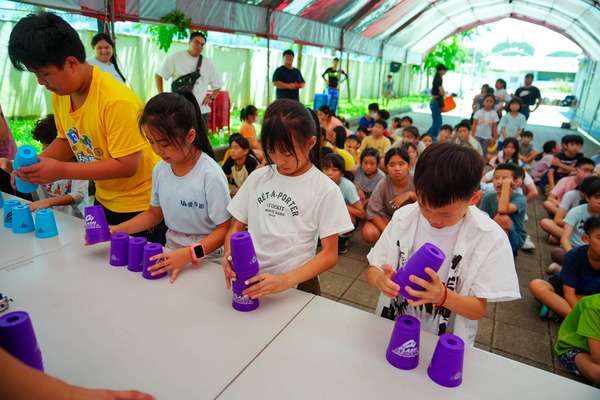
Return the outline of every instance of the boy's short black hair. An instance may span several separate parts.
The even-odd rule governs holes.
[[[345,162],[343,158],[339,154],[331,153],[323,157],[322,162],[322,167],[323,169],[328,168],[334,168],[340,170],[343,174],[345,171]]]
[[[591,197],[595,195],[600,193],[600,181],[594,181],[589,184],[584,192],[585,196],[587,197]]]
[[[33,139],[45,145],[51,144],[57,136],[57,129],[55,123],[55,119],[53,114],[49,114],[47,117],[38,120],[35,124],[34,128],[32,132]]]
[[[556,143],[557,144],[555,140],[551,140],[546,142],[543,144],[543,152],[548,154],[552,152],[552,150],[556,147]]]
[[[436,67],[436,71],[447,71],[448,69],[445,65],[440,63]]]
[[[520,97],[516,97],[516,96],[512,98],[511,99],[508,104],[509,104],[510,107],[510,104],[517,104],[521,107],[523,103],[522,104],[522,99]]]
[[[424,137],[428,137],[432,139],[433,141],[433,137],[430,133],[426,132],[422,134],[421,134],[419,138],[420,141],[422,141]]]
[[[462,121],[456,125],[454,129],[456,130],[454,131],[458,131],[459,128],[465,128],[470,131],[471,129],[471,125],[466,121]]]
[[[521,137],[528,137],[533,138],[533,132],[529,131],[524,131],[523,133],[522,131]]]
[[[374,124],[378,124],[382,126],[384,128],[382,129],[387,129],[388,126],[387,121],[386,121],[383,119],[379,119],[375,121]]]
[[[321,157],[322,159],[326,156],[330,154],[333,154],[334,152],[332,148],[326,146],[322,146],[321,149]]]
[[[440,130],[449,130],[451,133],[453,130],[452,126],[448,124],[445,124],[440,127]]]
[[[590,216],[584,223],[584,224],[583,228],[586,235],[590,236],[595,230],[600,229],[600,215],[593,215],[595,216]]]
[[[378,150],[373,147],[367,147],[361,152],[360,159],[361,164],[363,160],[366,156],[371,156],[376,158],[376,163],[379,164],[380,160],[380,155]]]
[[[413,122],[413,119],[409,116],[403,116],[401,119],[401,121],[408,121],[412,126]]]
[[[502,163],[497,166],[495,170],[496,171],[503,170],[507,170],[512,172],[513,178],[515,181],[519,176],[519,169],[520,167],[516,164],[512,162],[505,162],[507,163]]]
[[[387,75],[387,78],[392,78],[392,75]]]
[[[366,126],[359,126],[356,131],[357,132],[362,132],[366,134],[364,135],[368,135],[369,134],[368,129]]]
[[[390,117],[390,113],[386,110],[379,110],[378,113],[381,119],[388,120]]]
[[[284,57],[288,55],[291,55],[293,57],[295,56],[294,52],[290,49],[288,49],[284,51],[282,55]]]
[[[590,165],[595,166],[595,164],[593,160],[589,158],[585,157],[584,157],[576,161],[575,167],[578,168],[584,165]]]
[[[572,143],[579,144],[583,145],[583,139],[584,138],[579,135],[573,134],[568,134],[564,136],[563,136],[560,143],[564,145]]]
[[[587,177],[583,179],[576,189],[583,193],[585,193],[590,184],[596,181],[600,181],[600,177],[596,175],[592,175]]]
[[[68,57],[75,57],[80,63],[84,63],[86,59],[85,48],[79,36],[73,27],[60,17],[55,14],[47,12],[42,12],[38,14],[30,14],[17,22],[10,35],[8,46],[8,54],[11,62],[15,69],[22,71],[29,69],[38,69],[43,67],[52,66],[62,70]]]
[[[379,111],[379,107],[378,103],[370,103],[368,106],[368,110],[371,111]]]
[[[359,135],[353,134],[351,135],[349,135],[346,139],[346,141],[350,140],[354,140],[359,144],[361,144],[362,140]]]
[[[338,61],[339,63],[339,59],[340,58],[336,57],[332,60],[334,61]]]
[[[446,206],[458,201],[469,201],[475,193],[479,190],[481,177],[484,169],[484,161],[480,154],[471,147],[464,146],[448,141],[432,143],[420,155],[415,166],[414,179],[415,191],[420,202],[429,207],[438,208]]]

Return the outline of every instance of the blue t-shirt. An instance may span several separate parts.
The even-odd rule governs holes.
[[[344,199],[347,205],[352,205],[361,200],[359,196],[356,188],[354,184],[349,180],[343,177],[342,176],[339,186],[342,193]]]
[[[580,152],[573,157],[569,157],[563,152],[555,154],[555,158],[559,158],[560,162],[568,166],[575,167],[576,162],[585,156]],[[564,175],[571,172],[553,165],[550,168],[554,169],[556,173]]]
[[[525,217],[527,204],[526,197],[521,193],[513,191],[509,200],[509,202],[517,207],[517,211],[508,215],[511,220],[519,238],[518,248],[521,248],[527,236],[527,233],[525,229]],[[482,199],[480,209],[488,214],[492,218],[496,215],[498,208],[498,203],[496,198],[497,192],[491,192],[484,194]]]
[[[585,222],[590,216],[588,209],[588,204],[582,204],[568,211],[564,219],[565,224],[573,225],[573,232],[570,239],[570,243],[573,247],[577,247],[582,246],[585,244],[582,239],[584,233],[583,226]]]
[[[296,68],[289,69],[285,66],[280,66],[274,71],[272,79],[273,82],[278,81],[285,83],[303,83],[305,82],[300,71]],[[294,100],[299,101],[299,89],[284,89],[276,88],[276,98],[279,99],[286,98]]]
[[[525,129],[527,122],[524,114],[518,113],[517,117],[513,117],[510,113],[503,116],[498,125],[498,136],[503,139],[502,132],[502,128],[506,128],[505,129],[507,137],[512,137],[521,129]],[[521,151],[522,155],[524,153]]]
[[[366,117],[367,116],[362,116],[359,120],[359,125],[358,123],[359,128],[361,126],[368,128],[372,128],[374,126],[375,120],[375,119],[368,120]]]
[[[600,293],[600,269],[595,269],[590,265],[588,254],[589,245],[583,245],[572,249],[565,254],[563,264],[563,268],[557,277],[562,280],[563,284],[576,289],[576,292],[586,295],[596,294]]]

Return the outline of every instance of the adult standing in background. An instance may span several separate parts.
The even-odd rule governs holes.
[[[326,69],[322,76],[326,83],[329,89],[338,90],[341,83],[345,81],[348,77],[347,73],[342,69],[338,67],[339,63],[339,59],[337,57],[333,59],[333,66]]]
[[[294,59],[294,52],[289,49],[283,52],[284,64],[276,69],[273,74],[272,79],[273,84],[276,88],[276,99],[286,98],[299,101],[299,89],[304,88],[305,82],[299,69],[295,68],[292,66]]]
[[[197,31],[190,34],[189,47],[187,50],[178,51],[167,56],[156,72],[155,77],[157,88],[159,93],[163,93],[164,89],[163,84],[165,80],[172,79],[176,79],[184,75],[194,72],[197,68],[200,56],[202,58],[200,68],[200,76],[195,83],[192,91],[198,102],[204,121],[208,126],[208,114],[211,110],[210,105],[218,95],[224,83],[222,79],[214,65],[209,59],[202,57],[201,53],[207,41],[206,36],[201,32]],[[212,90],[212,94],[208,94],[209,84]]]
[[[88,63],[97,67],[104,72],[108,72],[120,82],[125,83],[126,79],[118,67],[115,51],[115,45],[110,36],[104,33],[98,33],[92,38],[91,45],[94,51],[95,55],[94,57],[88,57],[86,60]]]
[[[529,73],[525,75],[525,81],[524,86],[517,89],[514,96],[521,98],[523,103],[520,112],[525,116],[526,120],[529,118],[530,112],[536,111],[542,102],[542,98],[540,90],[536,87],[532,86],[533,78],[533,74]],[[530,106],[535,106],[533,110],[530,109]]]
[[[432,97],[430,103],[430,107],[432,115],[432,124],[427,132],[433,137],[434,141],[437,139],[442,122],[441,109],[443,106],[443,102],[445,95],[445,91],[443,87],[443,77],[447,71],[447,67],[443,64],[438,64],[436,68],[436,74],[433,81],[431,92]]]

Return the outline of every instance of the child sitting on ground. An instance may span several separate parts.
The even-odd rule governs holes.
[[[571,372],[578,375],[582,375],[587,379],[596,385],[600,385],[600,295],[592,295],[580,300],[575,307],[562,323],[558,335],[555,351],[564,367]]]
[[[350,154],[354,159],[356,165],[360,163],[361,153],[360,148],[362,140],[359,135],[353,134],[347,137],[345,143],[344,150]]]
[[[394,117],[392,120],[391,128],[390,129],[390,133],[393,140],[393,142],[400,139],[402,134],[401,121],[402,120],[398,117]]]
[[[515,191],[518,186],[516,182],[519,175],[519,167],[513,163],[505,163],[497,166],[494,172],[493,182],[496,193],[488,193],[484,195],[481,202],[480,209],[485,212],[497,222],[505,231],[509,239],[514,255],[522,247],[527,236],[525,228],[525,217],[527,201],[523,194]]]
[[[261,163],[263,159],[263,152],[260,144],[257,139],[256,130],[253,124],[257,121],[258,117],[258,109],[253,105],[249,105],[242,109],[240,113],[240,117],[242,124],[240,127],[240,133],[243,137],[247,139],[254,154],[254,157]]]
[[[344,177],[345,172],[344,161],[338,154],[329,154],[324,157],[322,162],[323,168],[323,173],[329,177],[340,189],[344,198],[349,215],[355,229],[358,227],[359,220],[365,217],[364,208],[359,196],[356,188],[351,181]],[[349,233],[339,235],[338,244],[338,254],[345,254],[348,249],[348,244],[350,236]]]
[[[234,196],[250,174],[258,167],[258,162],[248,140],[240,134],[233,134],[229,137],[230,149],[230,155],[223,165],[223,170],[229,182],[230,196]]]
[[[558,181],[564,177],[575,171],[575,165],[578,160],[585,156],[580,151],[583,145],[583,139],[581,136],[573,134],[563,136],[561,140],[561,144],[563,148],[562,151],[555,155],[550,168],[548,171],[548,183],[550,187],[551,191]]]
[[[464,120],[455,126],[455,139],[458,144],[464,143],[468,145],[474,149],[483,157],[484,153],[482,148],[478,141],[470,134],[471,127],[467,120]]]
[[[354,184],[356,185],[359,196],[364,207],[366,209],[368,203],[372,193],[381,179],[385,178],[385,173],[378,168],[380,160],[380,156],[378,151],[371,147],[367,147],[361,154],[360,163],[352,168],[351,172],[354,176]]]
[[[541,279],[534,279],[529,284],[529,288],[533,296],[539,300],[543,305],[540,317],[547,317],[549,308],[564,319],[583,296],[600,294],[600,216],[593,216],[586,220],[583,227],[584,233],[581,240],[586,244],[574,248],[567,252],[564,257],[562,270],[545,281]]]
[[[553,245],[558,245],[560,242],[560,238],[563,233],[563,229],[565,224],[564,219],[568,211],[577,206],[586,202],[584,194],[591,183],[597,180],[600,180],[600,177],[595,175],[586,177],[577,188],[570,191],[565,194],[553,218],[544,218],[540,220],[540,226],[544,231],[548,233],[548,244]]]
[[[532,142],[533,138],[533,133],[530,131],[525,131],[520,135],[519,150],[519,158],[526,166],[523,168],[530,169],[530,165],[539,153],[534,147]]]
[[[543,192],[548,181],[547,175],[555,155],[559,153],[560,149],[555,141],[551,140],[544,143],[543,148],[543,153],[539,154],[535,157],[535,162],[531,169],[531,175],[535,182]]]
[[[420,144],[421,143],[422,143],[427,147],[433,143],[433,137],[428,133],[422,133],[419,139]],[[438,135],[438,139],[439,141],[439,137]]]
[[[404,128],[402,134],[402,138],[394,143],[391,147],[401,147],[403,144],[408,142],[413,143],[417,146],[417,150],[418,154],[425,150],[426,145],[419,141],[419,137],[420,137],[418,128],[414,126],[411,126]]]
[[[576,174],[562,178],[554,187],[549,194],[546,201],[543,202],[543,206],[550,216],[555,215],[562,200],[564,195],[571,190],[575,189],[583,180],[585,178],[592,175],[594,170],[594,164],[592,160],[586,157],[579,159],[575,165]]]
[[[518,281],[508,239],[501,228],[475,206],[481,198],[479,183],[484,167],[483,159],[473,149],[450,142],[445,141],[432,144],[421,154],[415,170],[415,183],[417,204],[408,205],[395,212],[389,225],[367,257],[371,266],[367,272],[367,284],[382,291],[375,314],[394,320],[398,315],[407,314],[417,317],[420,321],[422,330],[437,334],[452,333],[462,338],[467,345],[473,346],[477,332],[477,320],[485,316],[487,302],[506,301],[520,298]],[[403,267],[414,253],[426,242],[435,244],[447,257],[437,273],[429,268],[425,269],[430,281],[423,280],[413,276],[409,280],[423,287],[422,292],[406,287],[407,292],[419,300],[409,300],[399,295],[399,286],[391,280],[399,268]]]
[[[409,173],[409,168],[410,158],[406,150],[399,148],[391,148],[385,155],[384,162],[388,175],[377,184],[372,194],[367,207],[367,220],[362,229],[362,236],[364,241],[368,243],[375,243],[379,238],[391,219],[395,211],[399,208],[416,200],[412,178]]]
[[[372,147],[376,149],[380,154],[384,154],[390,148],[391,144],[390,140],[384,136],[384,133],[387,128],[387,121],[380,119],[375,122],[371,132],[371,136],[368,136],[362,140],[360,150],[364,152],[364,149],[368,147]]]
[[[445,124],[441,126],[439,134],[437,140],[438,141],[452,140],[452,134],[453,130],[452,126],[448,124]]]
[[[415,143],[411,142],[406,142],[404,143],[403,143],[401,148],[405,149],[409,155],[410,160],[409,167],[409,172],[410,176],[414,176],[414,172],[418,156],[417,146]]]

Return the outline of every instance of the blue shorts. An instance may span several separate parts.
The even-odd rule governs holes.
[[[575,364],[574,360],[577,355],[581,353],[589,354],[589,352],[577,348],[575,348],[568,351],[560,356],[560,361],[563,366],[569,371],[577,375],[581,375]]]

